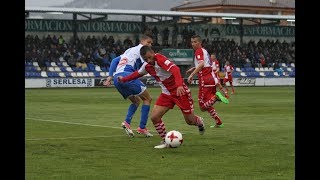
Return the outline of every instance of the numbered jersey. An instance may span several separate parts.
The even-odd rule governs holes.
[[[121,55],[120,56],[120,60],[117,66],[115,74],[122,72],[134,72],[134,71],[139,69],[143,63],[143,60],[141,56],[140,55],[140,50],[143,45],[141,44],[140,44],[136,46],[128,49]]]

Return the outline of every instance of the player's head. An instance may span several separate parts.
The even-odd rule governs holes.
[[[202,45],[202,42],[201,37],[198,35],[193,35],[191,38],[191,44],[194,50],[195,50],[202,47],[201,43]]]
[[[140,53],[141,57],[145,60],[144,61],[148,63],[148,64],[155,65],[155,62],[154,57],[155,53],[150,46],[143,46],[142,48],[141,46]]]
[[[211,54],[211,59],[213,60],[217,59],[216,58],[215,54]]]
[[[153,41],[151,37],[152,36],[149,36],[145,34],[144,33],[140,39],[140,44],[142,44],[144,46],[151,46],[153,42]]]

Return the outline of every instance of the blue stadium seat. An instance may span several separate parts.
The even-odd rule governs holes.
[[[274,71],[266,71],[268,72],[264,72],[264,73],[266,76],[267,77],[274,77]]]
[[[96,72],[93,72],[96,78],[97,77],[101,77],[100,72],[94,71]]]
[[[48,77],[60,77],[58,73],[56,72],[47,72]]]
[[[236,72],[235,70],[232,74],[233,77],[240,77],[240,75],[241,77],[240,72]]]
[[[72,77],[70,72],[64,72],[65,76],[68,77]]]

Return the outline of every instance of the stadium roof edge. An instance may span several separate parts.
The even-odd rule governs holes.
[[[268,19],[295,19],[295,15],[278,15],[256,14],[250,14],[228,13],[221,13],[199,12],[192,12],[170,11],[166,11],[144,10],[134,10],[112,9],[99,9],[81,8],[49,7],[25,7],[25,12],[37,12],[42,13],[51,12],[72,13],[76,13],[99,14],[106,14],[129,15],[135,15],[158,16],[182,16],[205,17],[224,17],[245,18]]]

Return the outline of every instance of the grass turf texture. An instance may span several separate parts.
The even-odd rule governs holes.
[[[181,147],[169,149],[153,149],[161,141],[149,119],[147,127],[155,136],[146,138],[136,133],[134,138],[127,137],[120,125],[124,119],[130,100],[124,101],[115,88],[25,89],[25,144],[26,179],[152,179],[276,179],[294,179],[295,160],[294,125],[294,100],[295,92],[294,87],[235,87],[236,94],[230,96],[230,104],[216,103],[215,107],[225,126],[224,128],[210,128],[213,122],[208,113],[199,111],[197,96],[198,88],[191,88],[195,106],[195,113],[204,117],[206,128],[204,136],[199,135],[197,127],[187,125],[184,121],[180,110],[176,107],[165,115],[163,119],[166,124],[166,131],[177,130],[183,133],[184,142]],[[134,133],[138,126],[140,115],[140,106],[131,123]],[[160,88],[148,88],[153,98],[152,107],[160,92]]]

